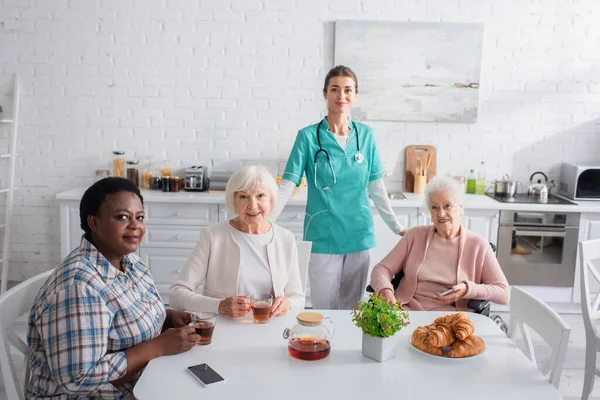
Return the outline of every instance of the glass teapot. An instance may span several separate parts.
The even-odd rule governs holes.
[[[288,339],[288,351],[292,357],[302,360],[306,360],[311,361],[323,359],[329,355],[331,346],[330,341],[334,334],[335,329],[331,318],[325,317],[321,314],[316,312],[303,312],[296,316],[298,324],[291,328],[286,328],[283,333],[284,339]]]

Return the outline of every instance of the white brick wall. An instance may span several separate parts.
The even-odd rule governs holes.
[[[434,144],[438,150],[438,172],[463,173],[485,159],[490,179],[508,172],[525,181],[533,171],[542,170],[557,178],[559,161],[600,163],[600,2],[596,0],[498,0],[220,0],[134,1],[0,0],[0,93],[5,90],[15,70],[22,76],[23,90],[17,184],[23,188],[16,197],[11,279],[22,279],[55,266],[59,259],[58,205],[54,199],[56,192],[92,183],[93,170],[110,162],[112,149],[124,149],[129,156],[151,154],[156,158],[203,162],[243,157],[286,158],[297,130],[317,120],[325,110],[321,94],[322,80],[333,59],[333,21],[341,19],[366,19],[459,22],[481,22],[485,23],[479,121],[470,125],[452,124],[371,122],[391,174],[388,184],[392,190],[402,187],[403,149],[407,144]],[[0,149],[5,143],[7,128],[0,128]]]

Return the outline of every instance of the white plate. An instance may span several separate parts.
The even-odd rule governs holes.
[[[439,356],[425,352],[417,348],[413,345],[411,340],[412,336],[412,333],[409,337],[409,346],[416,351],[425,355],[439,359],[455,360],[460,360],[471,359],[479,357],[483,355],[486,351],[485,341],[484,344],[484,349],[479,353],[475,355],[466,357],[456,358],[451,358],[447,356],[448,351],[452,348],[450,347],[442,347],[443,352],[443,356]]]

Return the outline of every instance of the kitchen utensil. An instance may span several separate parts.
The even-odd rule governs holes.
[[[502,180],[498,180],[494,181],[494,192],[496,196],[509,197],[513,197],[517,194],[519,186],[520,186],[520,182],[516,180],[511,180],[509,175],[505,174]]]
[[[425,174],[427,182],[436,175],[436,147],[429,145],[410,145],[405,148],[405,186],[407,191],[413,192],[415,175],[420,160],[422,166],[421,175]]]
[[[547,175],[540,171],[538,171],[533,173],[530,177],[530,185],[528,188],[528,195],[532,197],[541,198],[547,198],[550,193],[551,189],[555,186],[553,180],[549,181]],[[536,183],[534,180],[534,176],[538,174],[544,176],[544,183],[539,178]]]

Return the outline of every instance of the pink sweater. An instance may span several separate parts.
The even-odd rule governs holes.
[[[457,309],[467,309],[467,304],[470,299],[487,300],[501,304],[507,304],[509,300],[509,292],[508,283],[496,258],[488,242],[482,237],[461,226],[459,240],[457,282],[464,282],[467,286],[467,291],[464,297],[456,302]],[[419,226],[409,230],[405,235],[383,260],[374,267],[371,276],[371,285],[376,293],[385,288],[393,289],[391,282],[392,277],[400,271],[404,271],[404,276],[395,292],[395,297],[405,309],[411,310],[410,303],[414,296],[416,290],[418,273],[424,261],[427,250],[435,231],[434,226]]]

